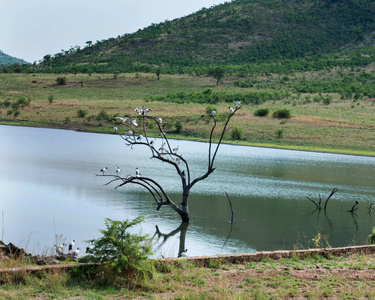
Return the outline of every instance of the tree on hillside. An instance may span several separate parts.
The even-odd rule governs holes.
[[[224,78],[225,72],[223,68],[221,67],[216,67],[213,72],[213,76],[217,81],[217,85],[218,85],[220,81]]]
[[[160,67],[156,69],[155,73],[156,75],[158,80],[160,80],[160,75],[161,77],[162,71]]]
[[[182,222],[189,222],[189,216],[188,199],[190,191],[196,183],[205,179],[215,170],[214,163],[229,122],[232,117],[241,107],[241,103],[237,100],[235,108],[229,108],[229,112],[223,125],[218,143],[213,146],[213,135],[217,126],[216,111],[212,111],[210,115],[213,121],[213,125],[211,129],[208,146],[207,171],[203,174],[195,179],[191,178],[189,165],[187,161],[179,152],[179,146],[173,149],[168,138],[162,127],[162,119],[154,117],[148,115],[149,109],[143,109],[135,108],[137,115],[132,121],[127,122],[127,118],[116,117],[116,119],[126,126],[128,130],[121,138],[125,140],[126,145],[131,146],[131,148],[138,146],[143,146],[149,148],[152,158],[170,165],[175,169],[177,175],[181,179],[182,189],[182,196],[181,207],[174,203],[161,185],[155,179],[143,176],[137,167],[135,175],[127,175],[125,178],[118,175],[105,175],[107,168],[101,170],[102,174],[97,174],[97,176],[108,176],[113,178],[106,184],[117,183],[116,188],[131,184],[139,185],[148,191],[154,199],[157,205],[157,210],[166,205],[169,206],[180,215]],[[150,122],[154,123],[160,134],[161,140],[161,147],[155,145],[156,139],[149,137],[147,133],[147,126]],[[140,122],[140,126],[138,128],[138,122]]]

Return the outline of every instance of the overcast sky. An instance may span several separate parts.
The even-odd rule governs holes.
[[[188,15],[199,10],[203,7],[208,7],[226,2],[223,0],[0,0],[0,50],[7,54],[30,62],[39,61],[47,54],[56,54],[63,49],[67,50],[77,45],[83,47],[87,41],[95,41],[106,39],[127,33],[131,33],[148,26],[152,23],[158,23]]]

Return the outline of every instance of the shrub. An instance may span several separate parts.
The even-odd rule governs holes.
[[[144,217],[138,217],[133,220],[117,221],[106,218],[105,223],[106,229],[99,230],[103,236],[97,239],[93,239],[88,241],[94,247],[89,251],[90,259],[95,262],[109,262],[108,268],[103,269],[109,281],[115,281],[119,275],[129,284],[135,282],[137,279],[142,280],[148,276],[152,276],[153,272],[152,265],[147,263],[148,256],[152,254],[151,249],[151,244],[152,238],[147,237],[149,235],[131,234],[128,229],[142,222]]]
[[[57,77],[57,80],[56,78],[57,85],[66,85],[67,83],[67,81],[66,77]]]
[[[108,120],[112,119],[111,116],[105,111],[103,110],[96,116],[96,120],[100,121],[101,120]]]
[[[53,95],[49,95],[51,96],[48,96],[48,100],[51,105],[54,99],[54,96]]]
[[[177,133],[180,133],[181,132],[183,127],[183,123],[180,121],[176,121],[175,126],[176,131],[175,129],[176,134]]]
[[[254,115],[257,116],[261,117],[269,115],[269,109],[267,108],[260,108],[254,111]]]
[[[283,108],[285,109],[280,109],[274,112],[272,116],[275,118],[286,119],[291,117],[291,113],[290,109],[289,109]]]
[[[244,137],[243,130],[240,128],[235,127],[234,129],[233,127],[231,134],[231,138],[234,140],[242,140]]]
[[[88,112],[86,110],[78,109],[77,112],[77,116],[80,118],[84,118],[87,114]]]

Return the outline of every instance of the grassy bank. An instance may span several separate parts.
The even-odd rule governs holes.
[[[100,270],[91,268],[81,271],[74,269],[68,272],[62,271],[46,271],[40,272],[35,275],[15,274],[6,278],[2,277],[2,283],[0,293],[1,299],[142,299],[146,298],[159,299],[264,299],[268,298],[277,299],[293,298],[298,299],[307,298],[314,299],[323,298],[346,299],[371,299],[375,297],[375,256],[371,254],[367,255],[356,254],[339,257],[332,257],[328,259],[318,255],[302,259],[295,257],[276,260],[272,259],[265,259],[259,262],[252,262],[233,264],[212,260],[209,266],[199,268],[193,263],[182,259],[173,263],[154,262],[155,272],[151,278],[130,287],[125,287],[120,279],[115,283],[108,284],[100,275]]]
[[[155,74],[119,74],[116,79],[113,74],[71,75],[63,75],[66,79],[66,85],[56,85],[56,78],[61,75],[51,74],[0,74],[0,124],[60,128],[105,133],[113,133],[113,127],[118,125],[120,133],[126,129],[113,122],[113,116],[126,116],[130,118],[134,116],[133,107],[146,106],[152,109],[151,115],[163,118],[163,128],[171,137],[195,140],[207,140],[212,124],[206,116],[206,107],[211,104],[222,114],[227,112],[229,103],[221,101],[213,104],[188,102],[178,103],[149,100],[153,97],[181,93],[201,93],[210,88],[214,94],[244,94],[254,91],[284,91],[285,96],[280,100],[270,100],[258,105],[246,104],[231,121],[230,128],[225,137],[225,142],[237,144],[257,146],[375,156],[375,108],[373,99],[342,100],[337,94],[325,94],[320,98],[312,94],[294,94],[289,81],[282,84],[277,77],[257,75],[252,88],[241,88],[233,84],[238,78],[227,77],[222,84],[216,86],[216,80],[210,77],[200,77],[184,75],[163,75],[159,81]],[[280,119],[272,117],[273,112],[285,108],[290,110],[292,117],[288,119]],[[268,108],[270,113],[264,117],[254,116],[254,111],[260,108]],[[235,127],[243,133],[240,139],[232,139],[231,131]],[[176,121],[181,121],[183,125],[180,132],[176,132]],[[331,96],[330,104],[324,104],[321,99]],[[150,129],[151,134],[158,134],[154,129]]]

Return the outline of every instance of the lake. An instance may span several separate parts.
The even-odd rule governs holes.
[[[119,136],[50,129],[31,128],[0,125],[0,160],[3,167],[0,176],[2,223],[2,240],[21,246],[34,253],[48,253],[58,238],[68,242],[74,238],[81,249],[86,247],[85,240],[99,237],[106,217],[116,220],[132,219],[140,215],[145,216],[145,222],[133,230],[154,236],[154,256],[176,257],[186,247],[189,256],[252,252],[266,250],[293,249],[297,247],[312,245],[311,239],[320,231],[331,246],[336,247],[349,245],[364,244],[375,223],[375,217],[370,214],[368,208],[375,199],[375,158],[355,156],[227,145],[222,145],[218,153],[215,165],[217,169],[205,180],[198,183],[191,191],[189,201],[191,221],[186,231],[175,231],[181,224],[179,215],[166,205],[157,212],[153,198],[145,191],[134,185],[116,189],[114,185],[106,185],[108,178],[96,176],[102,167],[108,167],[107,174],[114,174],[118,166],[122,175],[135,174],[135,167],[139,168],[143,176],[155,178],[165,187],[175,203],[180,203],[180,181],[174,169],[150,157],[150,151],[145,147],[127,147]],[[179,151],[188,162],[193,178],[202,175],[207,169],[207,143],[171,140],[172,147],[179,146]],[[306,196],[316,200],[321,196],[324,202],[334,187],[340,189],[329,201],[326,212],[316,211],[314,205]],[[229,195],[234,211],[234,221],[231,226],[231,211],[225,192]],[[349,212],[355,201],[359,201],[359,209],[353,214]]]

